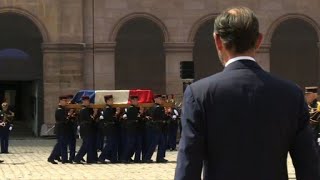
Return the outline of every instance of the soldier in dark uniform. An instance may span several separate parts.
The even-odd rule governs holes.
[[[113,103],[113,96],[111,95],[107,95],[103,98],[105,98],[106,106],[104,110],[103,111],[103,119],[99,120],[103,123],[101,123],[103,130],[104,133],[107,137],[107,142],[102,151],[102,152],[99,157],[98,161],[101,163],[106,163],[106,159],[110,160],[111,163],[117,163],[118,161],[118,152],[119,140],[118,123],[116,109],[112,107]]]
[[[125,127],[124,127],[126,131],[126,140],[122,160],[125,163],[129,163],[133,152],[134,152],[135,156],[134,162],[138,162],[137,163],[141,161],[142,143],[142,138],[139,133],[140,127],[139,129],[141,118],[140,109],[138,106],[138,96],[132,96],[130,97],[131,103],[130,107],[127,110],[124,116],[125,121],[126,119]]]
[[[85,161],[89,164],[95,163],[95,154],[94,149],[95,143],[94,145],[95,139],[94,127],[95,125],[94,112],[92,108],[89,107],[90,103],[90,99],[87,95],[82,97],[83,104],[83,108],[80,110],[79,115],[80,133],[83,141],[81,146],[75,158],[74,162],[78,164],[81,164],[81,160],[82,160],[85,154],[87,154],[87,161]]]
[[[319,153],[320,151],[320,112],[317,107],[318,105],[318,100],[317,102],[318,94],[318,88],[316,87],[306,87],[305,90],[305,98],[308,105],[310,116],[310,123],[314,133],[314,137],[316,142],[319,147]]]
[[[3,138],[3,134],[4,128],[6,125],[4,118],[4,114],[1,110],[0,112],[0,138],[2,139]],[[0,163],[3,163],[5,161],[1,160],[0,159]]]
[[[56,123],[55,126],[55,130],[57,138],[57,143],[54,148],[47,161],[53,164],[57,164],[54,160],[58,155],[59,157],[59,152],[61,153],[62,161],[63,164],[68,162],[67,146],[68,140],[68,135],[66,126],[67,118],[67,111],[65,107],[67,103],[67,97],[65,96],[60,96],[59,99],[59,106],[56,111],[55,114]]]
[[[76,109],[68,109],[68,118],[67,125],[69,140],[68,145],[70,153],[69,159],[69,163],[71,163],[73,162],[75,158],[76,147],[77,125],[78,127],[77,118],[77,114],[75,110]],[[69,95],[67,95],[67,102],[68,104],[72,104],[72,100],[74,96],[71,94]]]
[[[177,150],[176,147],[177,136],[178,128],[178,120],[179,114],[178,110],[174,108],[170,108],[168,114],[170,117],[169,116],[168,127],[168,140],[167,145],[169,150],[171,151],[175,151]]]
[[[10,152],[8,152],[9,140],[9,136],[11,129],[12,131],[13,123],[13,119],[15,115],[13,112],[8,109],[9,107],[8,103],[7,102],[3,102],[5,103],[2,103],[2,109],[1,114],[3,114],[5,125],[2,130],[1,145],[1,153],[5,153],[6,154]]]
[[[157,162],[160,163],[164,163],[168,162],[165,158],[164,160],[166,149],[166,139],[165,135],[167,119],[168,119],[167,115],[165,114],[165,110],[163,106],[162,105],[164,101],[162,95],[157,95],[154,97],[155,105],[149,110],[149,114],[151,117],[151,121],[150,119],[147,123],[150,129],[151,129],[152,135],[150,144],[148,144],[147,151],[144,157],[143,158],[143,162],[147,163],[151,163],[153,162],[151,159],[154,152],[157,146],[158,146],[157,158]]]
[[[305,90],[305,98],[309,108],[309,110],[317,108],[317,104],[318,92],[318,87],[306,87]]]
[[[99,119],[96,125],[97,125],[96,140],[96,147],[97,151],[102,151],[102,149],[103,149],[106,137],[103,132],[103,124],[101,123],[103,123],[102,119],[103,121],[103,116],[101,111],[99,111],[100,115]]]
[[[119,139],[118,148],[118,155],[119,161],[123,154],[125,149],[126,143],[126,130],[125,125],[126,127],[126,121],[123,117],[125,113],[125,109],[121,109],[119,106],[117,109],[116,107],[116,115],[117,113],[116,119],[118,120],[117,123],[117,129],[118,127],[117,133],[118,131],[119,135],[118,141]]]

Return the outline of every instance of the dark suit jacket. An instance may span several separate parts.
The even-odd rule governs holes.
[[[175,179],[180,180],[200,180],[203,163],[205,167],[205,179],[210,180],[288,180],[287,165],[287,155],[290,151],[298,180],[320,180],[319,169],[319,157],[316,151],[316,147],[309,124],[309,116],[303,93],[297,85],[277,78],[264,71],[256,62],[248,60],[241,60],[230,64],[222,72],[191,84],[185,91],[182,116],[182,137],[180,142]]]

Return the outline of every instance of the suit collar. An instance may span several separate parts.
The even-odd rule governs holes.
[[[240,60],[234,62],[230,64],[226,67],[225,67],[223,71],[228,71],[238,69],[260,69],[260,70],[262,69],[255,61],[244,59]]]
[[[226,62],[225,67],[226,67],[234,62],[239,61],[244,59],[249,60],[255,61],[256,60],[252,57],[248,56],[239,56],[237,57],[233,57],[235,58],[230,59]]]

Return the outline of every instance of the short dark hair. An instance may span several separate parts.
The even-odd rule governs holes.
[[[228,50],[232,50],[236,53],[242,53],[247,51],[255,47],[257,40],[259,36],[259,23],[257,18],[253,11],[248,8],[244,7],[233,7],[235,8],[230,8],[224,11],[215,19],[214,26],[214,31],[222,40]]]

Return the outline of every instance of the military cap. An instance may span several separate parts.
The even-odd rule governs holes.
[[[163,95],[161,96],[163,99],[167,99],[168,97],[168,95]]]
[[[132,100],[135,99],[139,99],[139,97],[137,96],[131,95],[133,96],[130,96],[131,101]]]
[[[105,95],[104,97],[105,101],[109,100],[113,98],[113,95]]]
[[[66,95],[68,99],[73,99],[74,95],[70,94]]]
[[[61,95],[60,97],[59,95],[59,100],[62,100],[67,99],[67,96],[63,95]]]
[[[82,100],[90,100],[90,97],[85,95],[86,96],[82,96]]]
[[[162,98],[162,95],[160,94],[156,94],[155,96],[154,94],[154,99],[161,98]]]
[[[311,93],[317,93],[318,91],[318,87],[307,87],[306,86],[305,91],[306,94]]]

